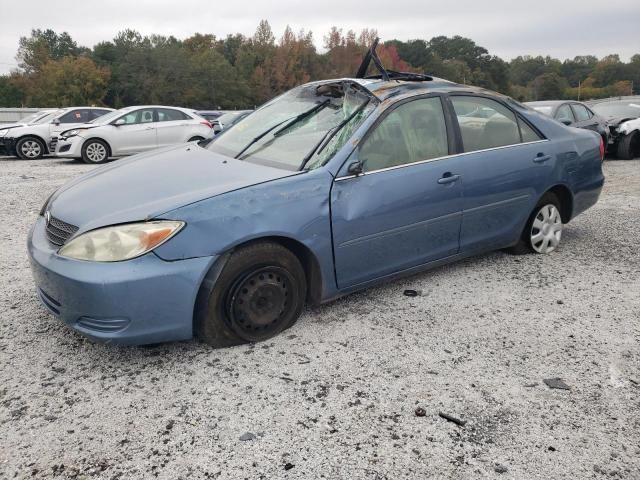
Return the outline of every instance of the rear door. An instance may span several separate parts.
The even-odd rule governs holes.
[[[552,154],[549,142],[504,104],[490,97],[466,94],[450,96],[451,105],[459,126],[461,157],[463,161],[460,167],[464,195],[460,241],[460,250],[465,253],[507,246],[515,242],[538,197],[541,188],[553,169],[555,158]],[[484,112],[481,118],[473,115],[479,111]]]
[[[447,157],[454,144],[449,134],[450,122],[446,121],[441,98],[436,95],[403,102],[392,107],[371,129],[348,160],[333,185],[331,195],[332,230],[334,246],[336,280],[339,288],[347,288],[456,254],[458,249],[462,204],[462,187],[459,174],[459,159]],[[355,162],[362,162],[365,173],[358,175],[349,175],[347,166]]]
[[[111,145],[115,155],[125,155],[142,152],[156,148],[157,144],[156,135],[156,125],[153,108],[142,108],[128,113],[113,122],[115,128],[117,129],[114,134],[115,140]],[[124,120],[124,124],[115,125],[120,119]]]
[[[180,110],[167,108],[156,108],[157,120],[157,141],[159,147],[182,143],[189,139],[185,137],[189,134],[188,130],[192,119]]]

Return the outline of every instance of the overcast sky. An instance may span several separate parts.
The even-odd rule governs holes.
[[[90,47],[99,41],[112,39],[117,32],[125,28],[135,29],[144,34],[156,33],[184,38],[196,32],[214,34],[219,37],[238,32],[251,36],[262,18],[269,20],[277,39],[288,23],[296,31],[302,28],[313,31],[316,45],[321,48],[323,37],[331,26],[358,31],[365,27],[376,28],[382,40],[422,38],[427,39],[437,35],[458,35],[469,37],[495,54],[507,60],[518,55],[551,55],[562,59],[587,54],[602,56],[617,52],[625,62],[635,53],[640,53],[640,0],[464,0],[431,2],[424,0],[370,0],[350,1],[324,0],[312,1],[278,0],[265,1],[251,0],[82,0],[4,0],[2,4],[0,32],[0,74],[16,68],[15,56],[20,36],[28,35],[33,28],[50,28],[58,32],[66,31],[81,45]]]

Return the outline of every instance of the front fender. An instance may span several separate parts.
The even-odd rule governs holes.
[[[158,218],[186,221],[186,227],[168,242],[154,251],[157,255],[168,261],[215,255],[222,255],[245,243],[266,237],[276,237],[293,240],[303,245],[315,256],[321,273],[324,292],[335,288],[329,199],[333,177],[322,168],[317,170],[260,184],[230,192],[185,206],[162,214]]]

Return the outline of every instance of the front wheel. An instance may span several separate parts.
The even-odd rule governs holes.
[[[208,303],[203,313],[196,320],[196,333],[200,339],[216,347],[223,347],[265,340],[274,336],[293,325],[302,312],[306,296],[306,278],[304,270],[297,257],[290,251],[277,243],[261,242],[239,248],[230,257],[208,298]]]
[[[534,209],[526,224],[519,241],[516,245],[509,250],[511,253],[518,254],[530,253],[547,254],[553,252],[558,246],[561,240],[562,235],[563,225],[560,209],[560,202],[555,194],[547,192],[540,200]]]
[[[39,139],[34,137],[26,137],[18,140],[16,144],[16,152],[18,157],[25,160],[30,160],[42,158],[45,152],[45,146],[43,142]]]
[[[631,160],[635,158],[640,157],[640,131],[634,131],[623,137],[618,141],[617,152],[617,158],[625,160]]]
[[[101,140],[97,139],[93,139],[86,142],[82,149],[82,159],[85,163],[94,164],[98,164],[103,162],[107,160],[109,156],[109,148],[105,142]]]

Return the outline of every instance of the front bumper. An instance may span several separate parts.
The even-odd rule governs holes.
[[[136,345],[191,339],[193,335],[193,316],[197,293],[204,277],[218,257],[212,256],[168,262],[161,259],[153,252],[129,261],[108,263],[80,261],[59,256],[56,249],[46,238],[44,218],[40,216],[29,234],[28,251],[38,295],[45,306],[69,327],[94,340],[109,343]]]
[[[82,145],[85,139],[79,136],[75,136],[73,137],[64,138],[59,136],[55,145],[55,156],[63,158],[82,158]]]
[[[15,138],[9,137],[0,137],[0,154],[7,155],[15,155],[15,145],[16,143]]]

